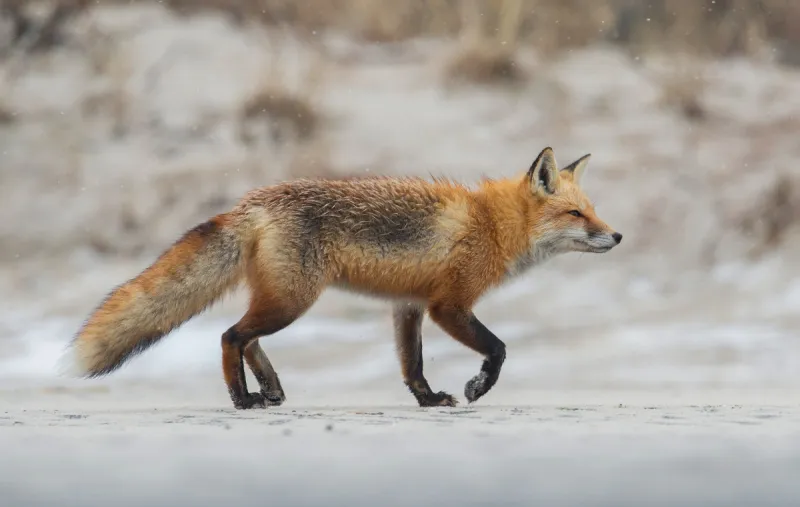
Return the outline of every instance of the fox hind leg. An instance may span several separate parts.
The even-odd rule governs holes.
[[[267,405],[277,406],[282,404],[286,398],[278,376],[262,347],[258,344],[258,339],[255,339],[244,348],[243,355],[246,362],[256,379],[260,387],[262,395]]]
[[[441,305],[432,305],[429,310],[432,319],[446,332],[461,343],[484,356],[484,360],[479,373],[465,384],[465,396],[470,403],[475,401],[487,393],[497,383],[506,354],[505,344],[483,325],[472,312],[463,308]]]
[[[234,406],[239,409],[264,408],[278,400],[283,401],[283,392],[276,374],[266,355],[258,344],[258,338],[276,333],[288,326],[304,313],[315,301],[320,291],[314,287],[314,290],[276,292],[272,294],[253,294],[249,310],[241,320],[224,333],[221,339],[223,371],[226,384]],[[249,394],[244,373],[245,360],[249,364],[259,382],[262,392]]]
[[[222,363],[224,378],[232,401],[235,408],[239,409],[262,408],[266,407],[265,397],[260,393],[249,393],[245,376],[243,352],[247,344],[265,331],[272,331],[267,329],[256,331],[247,328],[245,318],[226,331],[222,336],[221,342],[222,350]]]
[[[401,365],[404,382],[416,399],[420,406],[456,406],[457,400],[451,395],[441,391],[437,393],[433,392],[423,374],[423,366],[421,332],[421,325],[424,314],[424,307],[411,303],[397,303],[393,308],[393,316],[396,346]]]

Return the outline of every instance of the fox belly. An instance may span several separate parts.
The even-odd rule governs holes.
[[[369,248],[346,248],[334,255],[331,285],[342,289],[387,298],[427,300],[441,280],[446,275],[448,258],[446,252],[397,247],[392,252],[382,253]]]

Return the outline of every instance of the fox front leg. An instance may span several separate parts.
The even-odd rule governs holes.
[[[453,407],[457,405],[457,400],[451,395],[442,391],[434,392],[431,388],[423,373],[423,363],[421,333],[421,326],[425,307],[407,303],[397,303],[393,310],[393,316],[395,327],[395,336],[397,352],[400,360],[405,384],[416,399],[419,405],[423,407],[432,406],[448,406]]]
[[[506,354],[505,344],[483,325],[470,310],[454,306],[432,305],[429,309],[430,316],[440,327],[452,337],[468,347],[485,356],[480,372],[466,383],[464,392],[468,402],[472,403],[487,393],[497,383]]]

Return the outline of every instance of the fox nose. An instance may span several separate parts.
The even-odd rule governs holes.
[[[618,244],[620,243],[622,239],[622,235],[620,233],[616,232],[612,234],[612,237],[616,242]]]

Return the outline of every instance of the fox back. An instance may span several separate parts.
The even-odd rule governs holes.
[[[430,182],[415,178],[372,177],[348,180],[297,180],[253,191],[244,198],[237,210],[243,216],[259,250],[270,265],[278,264],[291,271],[302,270],[306,275],[343,288],[393,296],[424,297],[430,285],[430,279],[440,275],[441,270],[448,262],[456,243],[464,234],[470,223],[468,200],[470,195],[465,187],[447,182]]]

